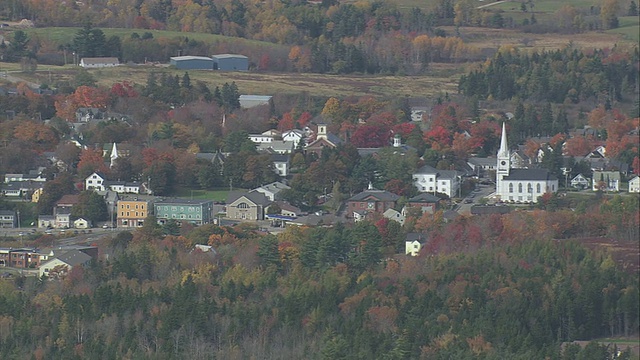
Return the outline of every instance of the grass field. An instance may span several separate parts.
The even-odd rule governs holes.
[[[625,17],[619,17],[619,28],[607,30],[607,33],[616,34],[621,34],[628,40],[636,42],[636,43],[640,41],[640,17],[635,16],[629,16]]]
[[[268,42],[259,41],[213,34],[197,33],[187,33],[183,32],[159,30],[137,29],[101,28],[107,38],[114,35],[124,38],[128,37],[134,32],[140,35],[146,32],[152,33],[155,38],[172,38],[187,37],[194,40],[210,43],[227,41],[230,42],[242,43],[272,47],[281,45]],[[49,27],[47,28],[33,28],[24,30],[32,38],[37,38],[50,41],[58,45],[71,43],[75,35],[80,28],[76,27]]]
[[[590,6],[600,6],[600,1],[596,0],[564,0],[560,1],[554,0],[535,0],[533,10],[537,13],[552,13],[558,10],[564,6],[569,5],[579,9],[590,8]],[[507,1],[488,7],[491,9],[502,10],[506,12],[521,12],[521,5],[522,1]],[[485,3],[489,3],[486,0]]]
[[[314,96],[363,96],[367,95],[376,96],[408,95],[413,96],[425,96],[438,95],[445,92],[453,93],[457,91],[457,81],[460,75],[467,70],[467,64],[435,64],[431,71],[433,75],[405,77],[387,76],[330,75],[320,74],[274,73],[197,71],[188,71],[192,81],[203,81],[211,87],[220,86],[225,83],[235,81],[242,94],[266,94],[307,92]],[[185,71],[166,67],[140,66],[121,66],[116,68],[100,69],[92,69],[88,71],[97,79],[99,85],[109,87],[116,82],[126,80],[135,84],[144,85],[150,71],[165,71],[173,75],[182,76]],[[58,67],[42,65],[36,73],[27,73],[15,74],[19,77],[37,84],[49,81],[49,76],[53,82],[72,78],[77,69],[70,66]],[[11,67],[15,68],[16,64],[0,63],[0,70]]]
[[[182,188],[176,190],[175,196],[183,198],[205,200],[213,200],[217,202],[225,202],[229,191],[228,189],[220,190],[193,190]],[[241,189],[233,189],[236,190],[243,190]]]

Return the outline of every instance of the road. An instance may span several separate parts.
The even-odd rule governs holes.
[[[484,197],[490,195],[495,192],[495,185],[484,185],[478,184],[476,188],[473,192],[463,199],[463,202],[459,204],[455,209],[459,214],[469,215],[470,213],[471,206],[478,204],[479,200]]]

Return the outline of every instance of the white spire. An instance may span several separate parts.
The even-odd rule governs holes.
[[[506,126],[504,121],[503,123],[502,128],[502,129],[500,148],[498,152],[498,157],[505,156],[509,156],[508,154],[509,150],[507,142]]]
[[[111,161],[110,163],[110,167],[113,167],[115,163],[115,160],[119,157],[118,154],[116,144],[114,141],[112,148],[110,156]]]

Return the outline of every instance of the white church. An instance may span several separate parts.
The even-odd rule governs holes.
[[[522,203],[537,203],[538,197],[547,192],[556,192],[558,189],[558,178],[545,169],[517,169],[511,168],[511,153],[508,147],[507,142],[506,128],[503,122],[501,138],[500,148],[497,154],[496,189],[496,196],[500,201]]]

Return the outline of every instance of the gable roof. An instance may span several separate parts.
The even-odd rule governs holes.
[[[78,250],[71,250],[57,256],[56,258],[72,267],[75,266],[87,263],[92,259],[92,257]]]
[[[117,57],[86,57],[81,60],[84,64],[107,64],[114,63],[119,64],[119,61]]]
[[[434,175],[447,179],[452,179],[456,178],[458,174],[457,171],[453,170],[440,170],[428,165],[425,165],[420,168],[414,172],[414,175]]]
[[[351,197],[348,201],[364,201],[368,200],[372,198],[376,199],[378,201],[396,201],[401,197],[395,194],[384,190],[369,189],[362,192]]]
[[[411,203],[436,203],[442,200],[438,197],[434,195],[427,193],[420,193],[420,194],[416,196],[409,199],[408,202]]]
[[[73,205],[78,204],[80,196],[79,195],[69,194],[65,194],[67,195],[63,195],[61,199],[56,202],[56,206]]]
[[[260,205],[265,206],[269,205],[272,202],[264,194],[255,190],[247,192],[229,192],[227,199],[227,204],[231,204],[237,201],[243,197],[249,201],[256,205]]]
[[[504,176],[504,180],[529,181],[552,181],[557,180],[557,177],[551,173],[546,169],[511,169],[508,176]]]

